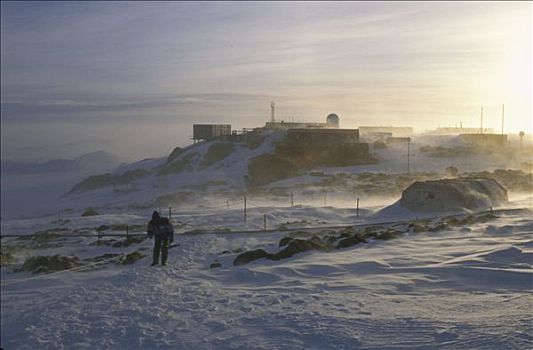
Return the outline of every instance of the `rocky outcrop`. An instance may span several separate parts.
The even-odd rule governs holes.
[[[261,249],[257,249],[257,250],[248,251],[241,254],[236,257],[233,263],[234,266],[238,266],[246,264],[255,260],[256,260],[270,256],[270,254],[265,251]]]
[[[57,255],[52,256],[35,256],[31,257],[25,261],[22,267],[22,271],[29,271],[35,273],[44,273],[65,270],[67,270],[83,265],[78,259],[77,257],[69,257]]]
[[[277,253],[267,257],[272,260],[278,260],[285,259],[291,257],[296,254],[307,251],[312,250],[318,250],[323,251],[328,250],[332,247],[329,244],[323,241],[319,238],[313,238],[308,240],[296,239],[291,240],[288,244],[286,248],[282,250]]]
[[[139,260],[145,257],[146,256],[137,251],[136,251],[122,257],[119,262],[120,264],[124,265],[128,265],[133,264]]]

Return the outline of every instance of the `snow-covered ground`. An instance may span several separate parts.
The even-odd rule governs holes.
[[[103,264],[92,269],[42,274],[15,272],[10,266],[1,268],[1,347],[7,349],[389,349],[528,349],[533,348],[532,297],[533,279],[533,200],[530,196],[510,203],[510,207],[523,209],[496,212],[497,217],[486,222],[455,226],[435,232],[409,232],[390,240],[374,240],[348,248],[326,252],[310,251],[279,261],[261,259],[242,266],[232,266],[233,260],[241,250],[263,249],[269,252],[278,251],[278,241],[291,232],[274,230],[289,221],[288,227],[319,227],[354,224],[354,208],[286,208],[258,207],[251,210],[248,223],[244,224],[241,210],[224,208],[212,213],[181,213],[174,219],[179,233],[203,227],[203,234],[179,234],[176,238],[177,247],[171,249],[168,267],[150,267],[151,240],[125,247],[95,246],[96,236],[62,238],[60,247],[53,245],[17,251],[18,260],[34,255],[72,254],[84,259],[110,253],[142,252],[146,257],[132,265]],[[65,217],[55,223],[52,217],[2,222],[2,234],[28,234],[38,230],[64,228],[63,235],[75,232],[94,233],[95,226],[123,224],[136,225],[146,224],[146,215],[139,212],[89,217]],[[273,231],[261,232],[264,211],[270,213],[269,222]],[[236,230],[259,230],[254,233],[212,233],[216,228]],[[4,237],[2,247],[28,242]],[[365,211],[358,223],[369,220],[369,212]],[[217,260],[223,267],[209,268]],[[187,214],[192,226],[185,225]],[[319,232],[324,228],[305,231]]]
[[[533,349],[533,200],[530,174],[503,170],[498,175],[508,183],[510,201],[487,220],[463,220],[459,224],[441,225],[438,218],[451,213],[414,213],[392,205],[412,181],[446,177],[445,168],[453,166],[461,173],[518,168],[531,156],[524,151],[513,156],[472,155],[434,158],[419,150],[422,145],[454,146],[452,138],[414,138],[410,150],[410,175],[406,175],[406,144],[396,144],[373,152],[379,163],[339,168],[319,168],[251,190],[245,184],[249,159],[273,151],[277,135],[270,135],[256,148],[236,144],[232,152],[214,162],[205,163],[212,141],[189,146],[175,156],[150,159],[122,166],[111,175],[119,177],[134,170],[142,175],[119,186],[104,179],[98,186],[61,196],[75,185],[61,177],[46,179],[20,177],[24,189],[2,179],[2,203],[11,203],[4,190],[31,197],[42,216],[24,212],[2,218],[1,317],[1,347],[5,349],[467,349]],[[406,232],[391,240],[375,237],[348,248],[308,251],[277,261],[263,258],[244,265],[233,266],[233,260],[243,252],[261,249],[270,255],[280,251],[279,241],[289,236],[310,239],[314,235],[340,239],[344,233],[371,228]],[[167,215],[166,202],[157,200],[169,196],[177,237],[167,267],[150,267],[152,241],[142,238],[148,219],[155,208]],[[37,256],[77,257],[72,268],[47,274],[19,271],[24,263]],[[131,265],[118,264],[133,253],[144,256]],[[81,216],[87,207],[94,207],[100,215]],[[114,235],[127,232],[135,236],[130,242]],[[431,224],[413,225],[426,216]]]

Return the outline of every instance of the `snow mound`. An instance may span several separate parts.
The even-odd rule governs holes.
[[[507,190],[496,181],[492,179],[476,178],[460,178],[458,179],[450,179],[416,182],[403,191],[402,196],[398,203],[402,207],[414,212],[446,212],[469,211],[481,210],[499,206],[508,201]]]
[[[425,181],[418,181],[414,183],[402,192],[401,198],[393,204],[381,210],[374,215],[374,218],[384,219],[413,218],[431,217],[435,215],[445,215],[457,213],[469,213],[500,206],[508,202],[507,190],[499,183],[493,179],[483,178],[460,178],[456,179],[445,179]]]

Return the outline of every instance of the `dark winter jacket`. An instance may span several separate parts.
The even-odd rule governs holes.
[[[168,218],[154,218],[148,223],[147,232],[150,239],[155,236],[159,237],[163,239],[169,239],[172,243],[174,236],[174,231],[171,223]]]

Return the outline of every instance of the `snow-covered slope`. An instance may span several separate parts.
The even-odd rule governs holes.
[[[112,171],[121,164],[120,158],[110,153],[103,151],[97,151],[72,159],[61,159],[40,163],[21,163],[9,161],[2,161],[1,170],[1,212],[2,218],[11,217],[29,217],[39,215],[48,214],[59,211],[61,207],[60,197],[68,191],[75,184],[87,176]]]
[[[176,151],[169,157],[149,159],[121,167],[113,174],[106,177],[102,176],[94,176],[76,185],[64,198],[64,207],[110,206],[114,207],[132,205],[139,206],[178,205],[183,201],[208,202],[210,196],[223,192],[241,192],[245,191],[249,160],[259,155],[273,153],[276,141],[281,135],[270,134],[258,145],[251,146],[245,143],[234,143],[215,140],[198,143]],[[194,198],[185,197],[190,195]]]
[[[178,235],[167,267],[150,267],[151,240],[126,246],[95,245],[96,237],[75,237],[66,235],[103,224],[144,223],[143,217],[128,214],[123,216],[67,217],[67,221],[48,223],[44,219],[19,221],[2,227],[2,233],[30,231],[32,226],[42,229],[59,226],[67,229],[50,241],[2,240],[2,247],[18,247],[15,256],[63,254],[88,259],[105,254],[140,252],[148,256],[132,265],[117,265],[111,261],[89,270],[32,275],[26,272],[13,272],[11,267],[2,267],[1,346],[6,349],[55,349],[59,348],[102,349],[500,349],[531,349],[531,325],[533,253],[531,197],[511,205],[525,209],[497,211],[494,216],[477,218],[438,230],[410,230],[391,240],[369,240],[353,247],[324,252],[310,251],[279,261],[261,259],[243,266],[232,266],[233,259],[243,250],[261,249],[278,251],[278,241],[290,233],[281,231],[266,233],[213,233]],[[233,222],[242,221],[241,213],[221,210],[217,215],[203,217],[206,227],[226,226]],[[303,209],[310,216],[327,221],[339,210]],[[312,236],[318,231],[300,231],[293,234]],[[399,229],[398,223],[383,224],[383,228]],[[218,268],[209,268],[215,260],[222,265]]]

